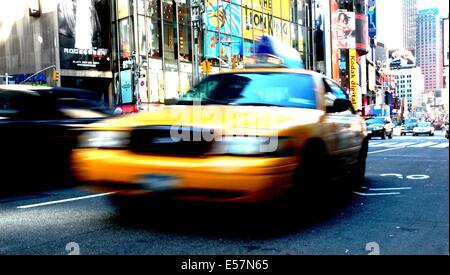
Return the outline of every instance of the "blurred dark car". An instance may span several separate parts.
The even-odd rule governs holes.
[[[395,126],[394,125],[389,117],[371,117],[366,120],[367,129],[369,138],[370,137],[380,137],[384,140],[387,136],[391,140],[393,136],[393,130]]]
[[[448,140],[449,138],[449,122],[445,122],[444,126],[445,130],[445,136]]]
[[[8,185],[8,181],[17,182],[25,181],[31,185],[36,186],[45,182],[71,180],[69,160],[72,149],[76,146],[78,136],[86,125],[111,116],[112,112],[101,100],[101,96],[97,92],[79,89],[28,86],[22,85],[0,85],[0,149],[1,153],[0,164],[0,175],[2,184]],[[0,191],[6,186],[1,186]]]
[[[413,134],[413,130],[418,124],[418,119],[414,118],[410,118],[405,120],[401,127],[401,136],[406,136],[406,134]]]

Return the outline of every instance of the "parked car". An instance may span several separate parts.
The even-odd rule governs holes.
[[[76,145],[78,136],[86,125],[111,116],[109,108],[103,104],[97,92],[85,90],[68,88],[41,87],[21,85],[0,85],[0,149],[1,153],[0,164],[0,172],[2,176],[2,183],[7,184],[7,181],[26,181],[36,186],[47,180],[70,179],[70,167],[69,163],[71,151]]]
[[[394,125],[392,122],[391,118],[387,117],[371,117],[373,118],[369,118],[366,120],[368,135],[370,137],[380,137],[384,140],[387,136],[391,140],[393,136]]]
[[[435,131],[435,129],[431,122],[419,122],[417,126],[413,128],[413,136],[416,136],[425,134],[431,136],[433,136]]]
[[[402,123],[401,130],[401,136],[406,136],[407,133],[412,134],[413,132],[414,127],[416,127],[418,123],[418,119],[416,118],[407,118],[403,124]]]

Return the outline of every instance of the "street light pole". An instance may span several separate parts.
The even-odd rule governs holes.
[[[199,29],[200,27],[200,4],[198,0],[192,0],[191,7],[191,26],[192,32],[191,30],[193,41],[193,86],[194,86],[198,83],[199,79],[199,75],[198,48]]]

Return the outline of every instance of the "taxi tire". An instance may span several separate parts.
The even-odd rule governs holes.
[[[358,157],[358,160],[356,164],[353,168],[350,174],[349,183],[350,181],[350,188],[353,190],[358,189],[363,186],[365,181],[366,161],[368,153],[368,139],[365,139],[362,144]]]
[[[313,140],[308,142],[300,154],[300,163],[294,176],[294,195],[295,199],[309,199],[314,197],[319,192],[326,191],[330,184],[330,170],[332,167],[330,158],[326,150],[325,144],[320,140]]]

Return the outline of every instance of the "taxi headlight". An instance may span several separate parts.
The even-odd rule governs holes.
[[[118,131],[89,131],[80,136],[79,148],[124,148],[128,146],[130,137],[128,132]]]
[[[289,153],[288,139],[280,137],[262,137],[240,136],[227,136],[215,142],[211,152],[213,154],[245,155],[278,155],[276,156],[284,155],[288,155]]]

